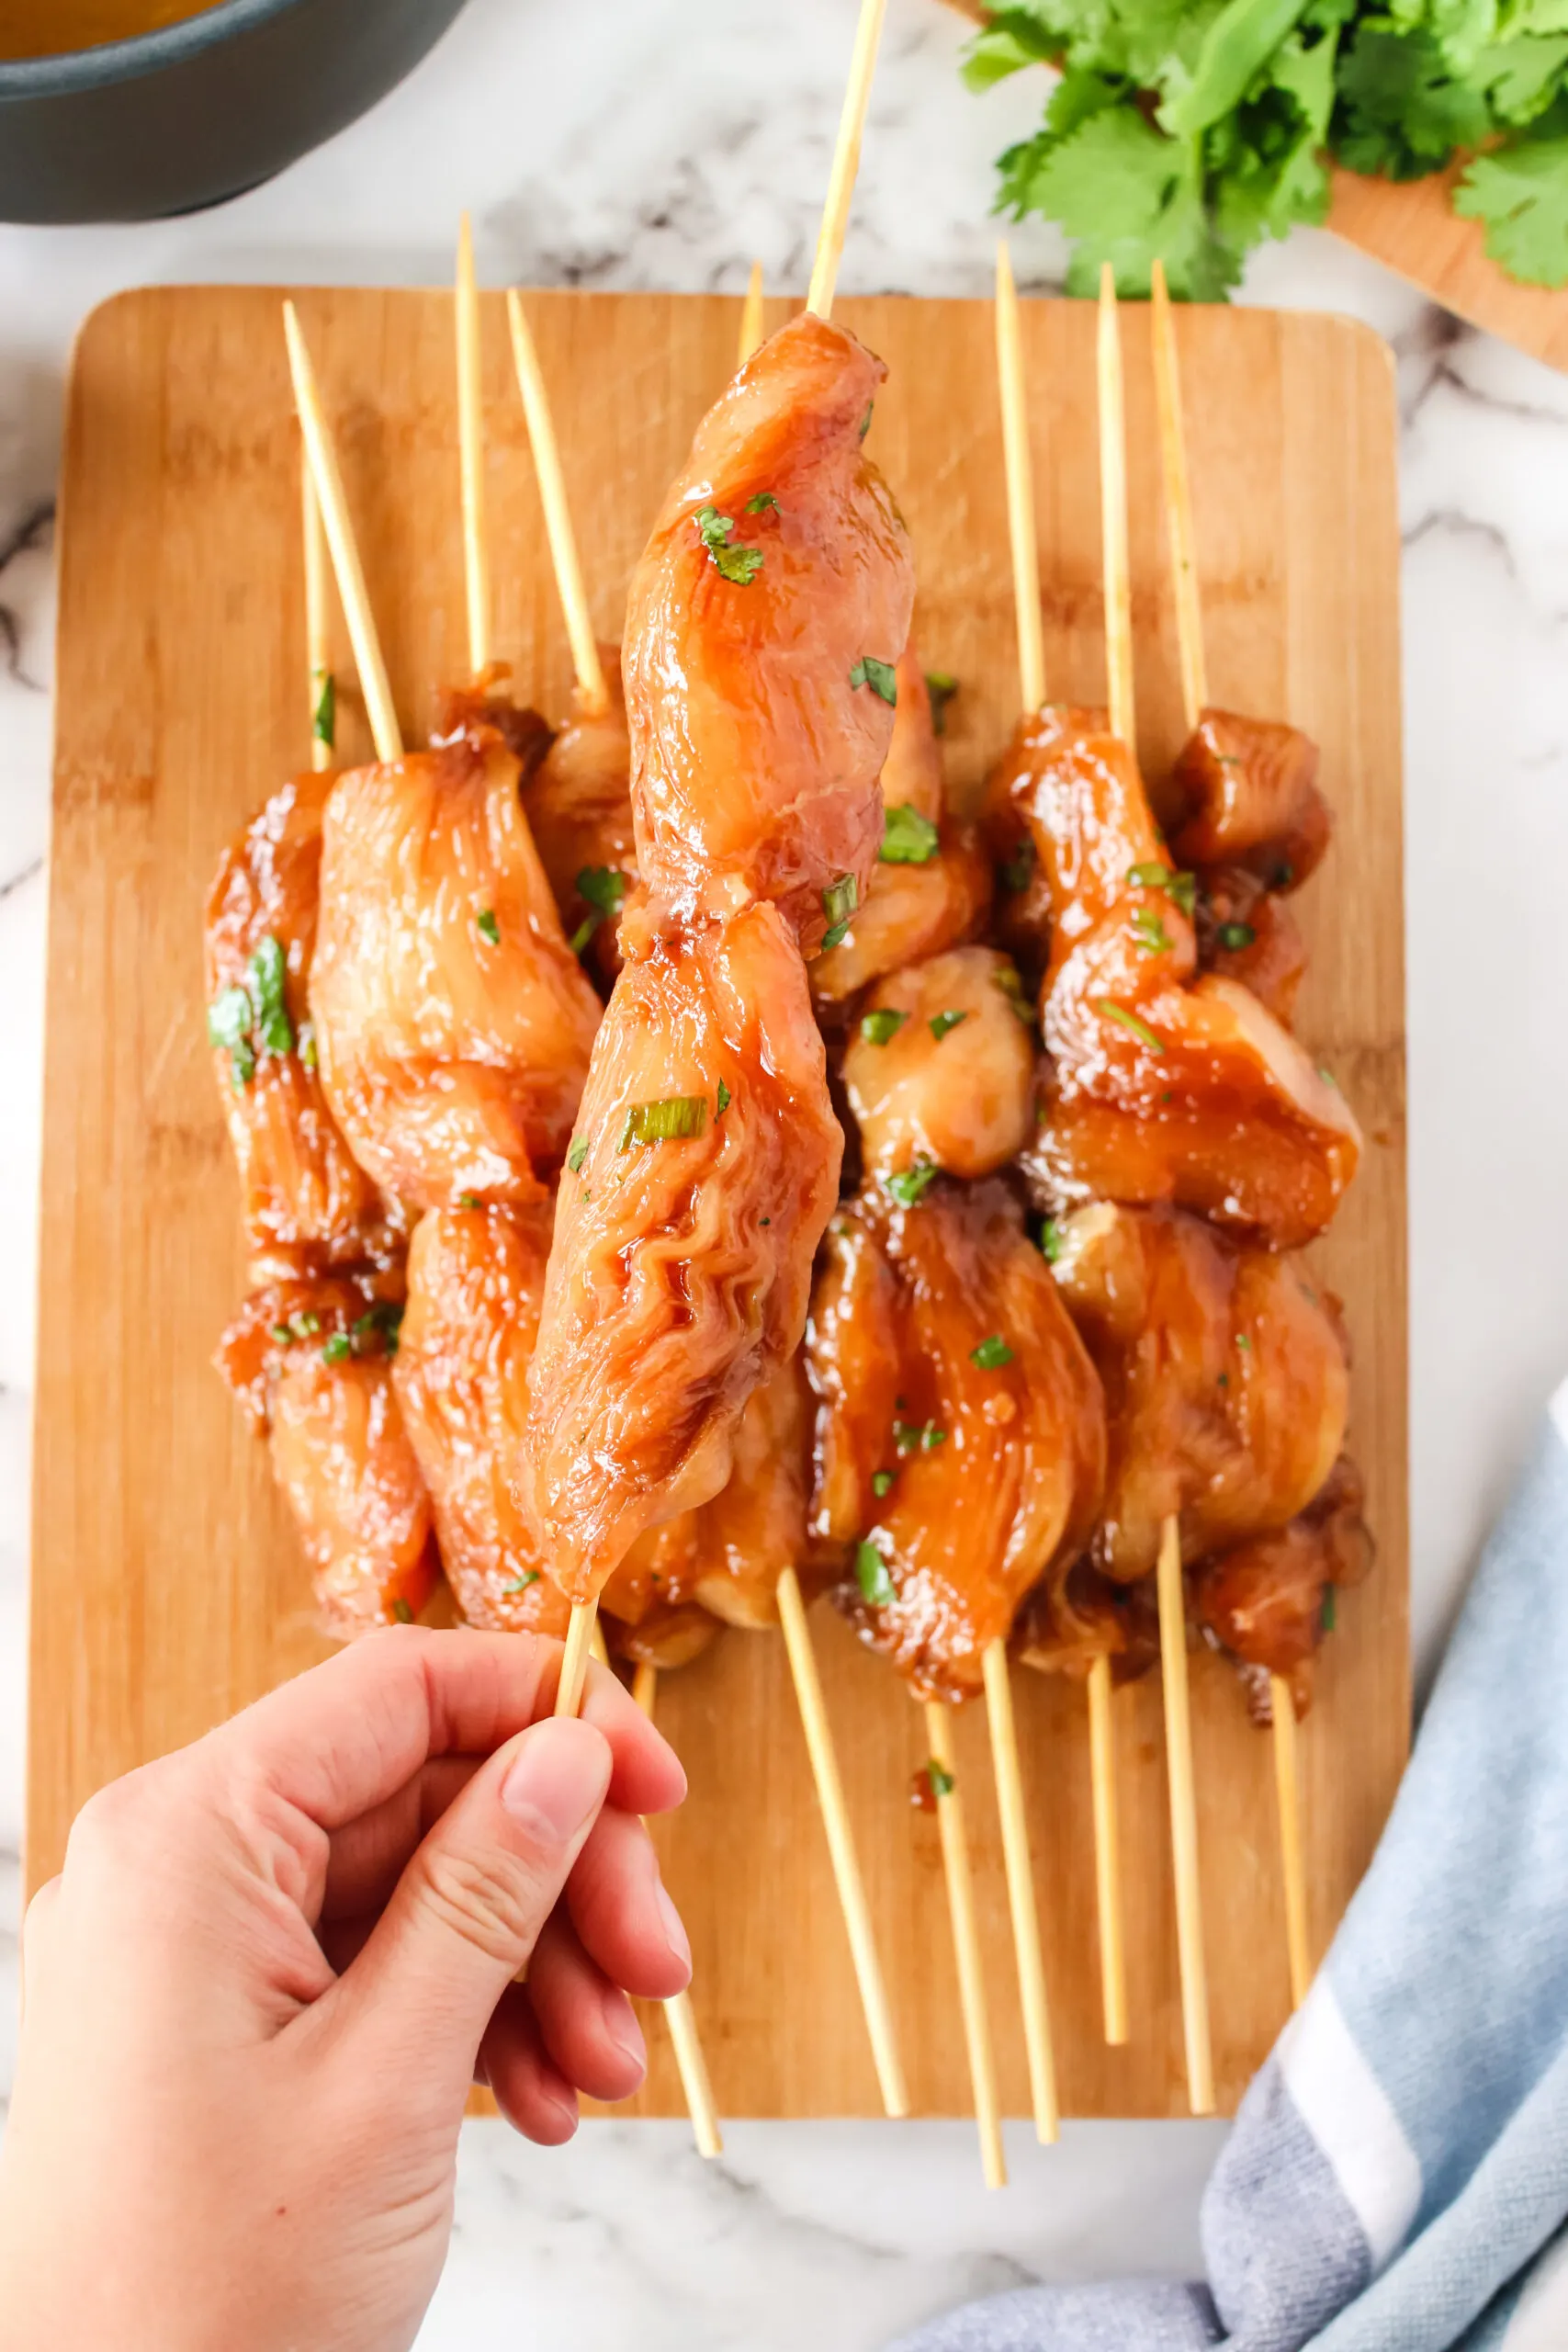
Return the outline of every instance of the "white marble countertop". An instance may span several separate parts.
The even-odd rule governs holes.
[[[154,279],[446,282],[457,209],[471,207],[484,277],[612,288],[739,288],[755,254],[773,288],[805,286],[852,33],[850,0],[601,0],[591,15],[544,0],[476,0],[424,65],[370,117],[274,183],[217,211],[147,227],[0,232],[0,1232],[7,1235],[0,1338],[0,2092],[9,2080],[22,1750],[28,1395],[32,1368],[53,577],[51,520],[63,369],[81,317],[112,289]],[[1568,380],[1455,325],[1388,275],[1324,235],[1303,234],[1257,258],[1246,299],[1356,312],[1395,344],[1403,400],[1413,1289],[1415,1610],[1419,1660],[1428,1665],[1477,1545],[1568,1352],[1568,1089],[1562,1077],[1568,1024]],[[1013,2189],[986,2198],[966,2125],[731,2125],[724,2161],[702,2166],[682,2125],[601,2125],[547,2156],[482,2125],[466,2135],[453,2263],[420,2343],[430,2352],[477,2352],[525,2343],[544,2352],[795,2347],[859,2352],[961,2296],[1028,2278],[1189,2270],[1196,2262],[1196,2202],[1218,2126],[1073,2126],[1051,2153],[1012,2132]],[[1032,122],[1040,96],[1026,76],[978,102],[955,79],[963,28],[937,0],[892,0],[841,282],[847,289],[984,294],[991,282],[990,159]],[[1037,221],[1014,235],[1021,277],[1042,288],[1059,277],[1061,250]]]

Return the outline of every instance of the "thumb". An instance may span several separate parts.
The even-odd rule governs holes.
[[[521,1974],[604,1800],[613,1770],[610,1747],[601,1732],[581,1720],[551,1717],[531,1726],[488,1761],[413,1852],[379,1921],[342,1983],[357,2022],[388,2040],[400,2067],[431,2064],[460,2092],[470,2082],[480,2039],[506,1986]]]

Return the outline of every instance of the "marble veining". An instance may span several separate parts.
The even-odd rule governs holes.
[[[852,28],[853,0],[600,0],[591,17],[545,0],[475,0],[421,69],[367,119],[272,184],[215,212],[138,228],[0,232],[0,1209],[8,1279],[0,1294],[0,2092],[11,2080],[20,1843],[28,1398],[33,1349],[54,560],[53,497],[69,341],[87,310],[118,287],[150,281],[446,282],[457,209],[472,209],[484,277],[601,288],[739,290],[756,255],[774,290],[805,287]],[[1459,325],[1374,264],[1321,233],[1255,255],[1243,300],[1354,313],[1389,338],[1399,364],[1406,712],[1416,1633],[1424,1668],[1562,1363],[1568,1323],[1568,1223],[1560,1216],[1568,1096],[1560,1078],[1568,1012],[1568,380]],[[953,2299],[1038,2277],[1184,2272],[1195,2263],[1197,2199],[1218,2127],[1077,2125],[1054,2152],[1010,2130],[1011,2192],[985,2196],[966,2125],[731,2124],[723,2162],[703,2166],[681,2126],[604,2123],[547,2155],[484,2125],[465,2134],[453,2258],[421,2344],[440,2352],[525,2343],[543,2351],[777,2352],[862,2352]],[[892,0],[841,280],[846,290],[986,295],[991,283],[990,160],[1032,123],[1041,94],[1026,76],[976,101],[955,80],[964,27],[939,0]],[[1062,243],[1035,221],[1013,233],[1019,278],[1032,291],[1060,286]]]

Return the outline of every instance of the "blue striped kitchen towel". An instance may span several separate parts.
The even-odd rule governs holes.
[[[1383,1838],[1307,1999],[1250,2087],[1205,2196],[1201,2222],[1207,2285],[1028,2289],[964,2309],[905,2339],[897,2352],[1179,2352],[1218,2345],[1260,2352],[1568,2352],[1568,1385],[1555,1397],[1536,1456],[1482,1558]]]

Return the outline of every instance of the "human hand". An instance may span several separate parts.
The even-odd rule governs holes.
[[[16,2087],[0,2168],[0,2303],[6,2352],[389,2352],[412,2343],[443,2264],[451,2225],[457,2132],[470,2081],[486,2080],[516,2128],[547,2144],[576,2130],[578,2093],[618,2100],[641,2081],[646,2053],[626,1992],[667,1997],[689,1980],[689,1949],[637,1816],[679,1804],[685,1781],[675,1757],[605,1668],[592,1668],[581,1720],[550,1719],[560,1648],[532,1637],[398,1628],[369,1636],[192,1746],[118,1781],[89,1802],[72,1830],[64,1870],[30,1905],[24,1934],[24,2018]]]

